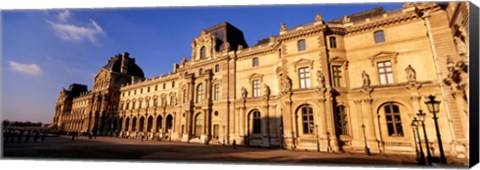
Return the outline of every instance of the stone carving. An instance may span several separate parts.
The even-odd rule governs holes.
[[[370,82],[371,84],[369,76],[364,70],[362,73],[362,77],[363,83],[362,87],[370,87]]]
[[[183,67],[184,67],[187,61],[185,57],[182,57],[180,65]]]
[[[325,78],[324,74],[319,70],[317,70],[317,80],[320,88],[324,88],[326,87]]]
[[[241,90],[241,95],[242,99],[245,99],[247,97],[248,93],[246,88],[244,87],[242,87]]]
[[[281,28],[280,31],[282,32],[287,30],[287,28],[286,24],[281,24]]]
[[[315,19],[316,22],[322,22],[323,20],[323,16],[319,14],[316,14]]]
[[[407,65],[409,66],[405,69],[405,71],[407,75],[407,79],[409,82],[414,81],[416,81],[416,72],[411,65]]]
[[[264,84],[264,96],[269,97],[270,95],[270,91],[271,93],[270,88],[267,84],[266,84]]]
[[[455,43],[458,55],[462,58],[462,60],[468,59],[468,50],[466,45],[462,39],[457,36],[455,36],[454,39],[454,43]]]
[[[230,44],[227,42],[225,42],[224,45],[224,49],[226,52],[230,51]]]

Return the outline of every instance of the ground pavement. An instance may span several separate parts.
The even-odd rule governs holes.
[[[233,163],[268,164],[309,165],[358,165],[373,164],[376,166],[416,166],[414,158],[402,156],[392,156],[376,155],[370,156],[359,154],[337,153],[324,153],[275,149],[255,148],[237,146],[236,150],[231,146],[214,145],[161,141],[144,141],[111,137],[98,137],[95,139],[91,139],[81,136],[72,141],[70,136],[61,136],[59,137],[49,137],[42,143],[39,142],[35,143],[4,143],[3,152],[4,159],[30,159],[81,160],[89,160],[96,161],[100,160],[111,161],[137,161],[160,162],[185,162],[208,163]]]

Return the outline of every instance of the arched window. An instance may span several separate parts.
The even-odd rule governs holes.
[[[375,31],[374,34],[375,43],[385,42],[383,41],[385,41],[384,32],[383,30],[378,30],[380,31]]]
[[[199,84],[197,87],[197,103],[201,103],[203,101],[204,95],[204,89],[203,84]]]
[[[298,51],[302,51],[306,50],[306,43],[304,39],[300,40],[297,42]]]
[[[399,106],[393,103],[388,103],[382,108],[384,108],[387,126],[389,136],[403,136],[402,121],[401,123],[400,111]]]
[[[200,49],[200,59],[204,59],[206,56],[206,50],[205,46],[202,46]]]
[[[132,120],[132,129],[131,127],[132,131],[136,131],[136,128],[137,120],[135,116]]]
[[[259,66],[259,59],[256,57],[252,59],[252,67],[255,67]]]
[[[336,126],[339,134],[345,135],[349,135],[348,130],[348,122],[346,110],[344,106],[337,106],[335,109],[335,114]]]
[[[312,134],[314,131],[314,123],[313,110],[310,105],[306,104],[308,105],[302,105],[298,110],[299,114],[301,114],[302,124],[303,130],[303,134]]]
[[[259,111],[258,110],[254,110],[254,112],[253,110],[251,114],[252,132],[254,134],[260,134],[261,132],[261,115]]]

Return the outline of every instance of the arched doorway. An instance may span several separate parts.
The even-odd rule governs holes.
[[[139,131],[142,132],[144,131],[144,118],[143,115],[140,119],[139,124]]]
[[[156,127],[157,132],[160,132],[162,128],[162,116],[159,115],[157,118],[157,122]]]
[[[131,127],[132,131],[136,131],[137,118],[135,117],[133,117],[132,122],[132,129]]]
[[[202,113],[199,113],[195,116],[194,123],[195,121],[194,126],[194,137],[200,137],[202,133],[203,117]]]
[[[151,132],[152,128],[153,121],[153,117],[151,116],[148,117],[147,126],[147,132]]]
[[[125,124],[124,131],[129,131],[130,118],[127,117],[125,121]]]
[[[166,118],[166,127],[167,131],[171,131],[173,126],[173,116],[172,115],[168,115]]]

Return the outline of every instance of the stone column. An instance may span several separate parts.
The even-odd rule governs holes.
[[[238,113],[240,113],[239,116],[240,114],[239,118],[240,116],[239,122],[240,126],[239,131],[240,135],[238,136],[242,137],[246,136],[246,134],[245,115],[247,114],[246,112],[246,108],[244,105],[240,108],[239,109]]]
[[[352,123],[352,129],[353,135],[352,145],[359,148],[362,148],[364,144],[363,139],[363,131],[361,127],[364,121],[363,118],[362,103],[361,105],[362,100],[360,99],[354,99],[353,101],[354,103],[356,112],[352,114]]]
[[[318,127],[320,144],[320,148],[322,152],[327,152],[328,148],[326,147],[328,147],[327,142],[328,144],[327,137],[328,128],[327,124],[328,124],[326,113],[327,114],[325,101],[327,101],[323,98],[321,98],[318,100],[320,104],[319,105],[320,108],[319,113],[317,117],[319,118],[318,121]]]
[[[332,99],[330,92],[326,98],[328,99],[325,101],[326,119],[328,122],[328,131],[329,135],[327,141],[330,140],[327,147],[330,146],[330,151],[334,152],[338,152],[339,151],[337,138],[336,135],[335,124],[335,120],[333,115],[336,113],[334,113],[333,104],[333,97]]]
[[[364,118],[366,122],[365,124],[366,128],[366,134],[368,143],[368,147],[369,147],[371,151],[375,151],[379,152],[378,145],[378,141],[376,135],[376,131],[377,129],[375,125],[375,119],[373,115],[371,105],[373,101],[373,99],[369,98],[363,100],[366,110],[367,111],[363,112]]]

